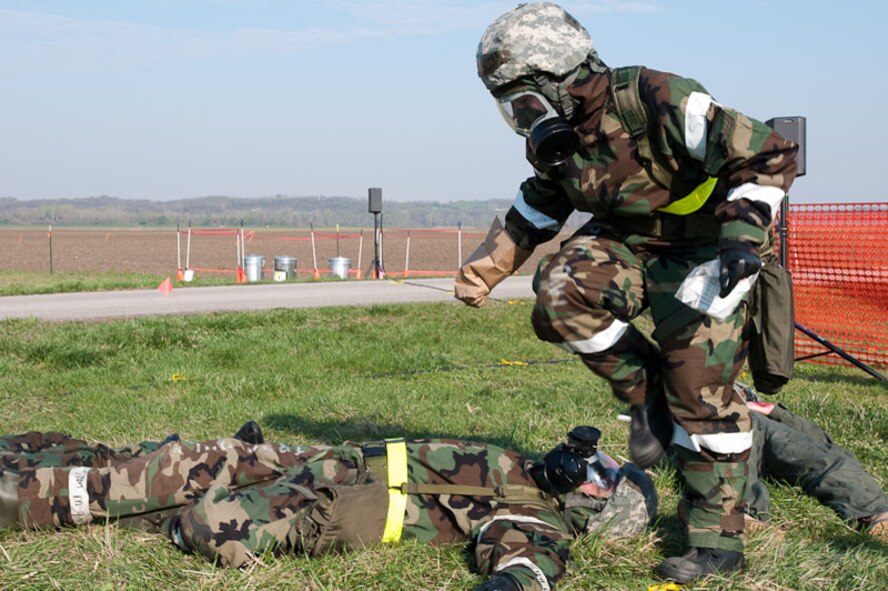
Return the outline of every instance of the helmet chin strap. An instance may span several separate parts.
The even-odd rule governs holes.
[[[593,73],[602,73],[608,70],[607,66],[599,59],[596,51],[592,48],[586,60],[565,76],[557,79],[552,78],[542,73],[535,73],[532,78],[542,93],[560,113],[566,119],[571,119],[574,111],[575,101],[566,90],[576,81],[584,65]]]
[[[545,74],[539,73],[535,73],[533,77],[535,82],[542,93],[559,112],[564,118],[569,120],[572,117],[574,108],[573,100],[567,92],[567,88],[575,81],[579,73],[579,67],[565,77],[557,80],[554,80]]]

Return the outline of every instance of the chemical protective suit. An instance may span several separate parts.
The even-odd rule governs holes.
[[[745,359],[746,293],[762,263],[762,250],[776,211],[795,175],[797,146],[761,123],[719,103],[695,80],[641,67],[611,69],[600,60],[585,29],[561,8],[551,3],[523,4],[491,23],[480,41],[477,57],[478,72],[510,127],[527,138],[527,157],[535,173],[522,184],[502,226],[497,219],[483,245],[464,262],[455,282],[456,297],[475,307],[483,304],[492,287],[520,267],[536,246],[554,238],[574,210],[594,214],[538,271],[532,323],[538,337],[579,355],[593,372],[609,381],[615,395],[631,405],[630,452],[636,464],[644,468],[658,462],[673,439],[686,492],[687,524],[691,550],[686,556],[666,559],[659,574],[685,583],[714,572],[736,570],[744,565],[743,507],[747,484],[747,461],[752,441],[750,414],[731,386]],[[654,318],[653,345],[630,322],[645,310]],[[691,274],[698,277],[681,301],[675,294]]]

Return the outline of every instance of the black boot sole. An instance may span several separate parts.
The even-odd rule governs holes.
[[[682,560],[690,564],[687,560],[681,559],[670,562],[669,558],[654,569],[655,574],[661,578],[681,584],[687,585],[713,575],[724,575],[742,570],[746,565],[744,557],[737,564],[722,570],[704,572],[697,568],[681,564]]]

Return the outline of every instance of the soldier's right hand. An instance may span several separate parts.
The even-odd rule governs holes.
[[[500,574],[492,577],[474,589],[474,591],[521,591],[521,588],[513,577],[506,574]]]
[[[466,304],[473,307],[482,307],[487,301],[490,289],[484,282],[475,272],[470,261],[459,270],[454,283],[454,289],[455,297]]]

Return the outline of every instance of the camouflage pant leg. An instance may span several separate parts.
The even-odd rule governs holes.
[[[138,446],[117,448],[111,448],[102,444],[83,441],[58,432],[30,432],[22,434],[0,437],[0,471],[5,470],[20,471],[28,468],[74,466],[92,466],[97,467],[110,465],[125,461],[143,452],[142,448]]]
[[[366,473],[359,455],[354,449],[343,446],[333,448],[303,464],[290,470],[278,479],[242,488],[235,491],[224,485],[216,485],[209,489],[206,495],[184,508],[178,517],[170,523],[169,535],[176,544],[188,551],[195,551],[225,567],[240,567],[259,555],[270,552],[277,554],[307,551],[302,535],[309,536],[313,533],[305,518],[318,500],[317,489],[320,485],[356,485]]]
[[[869,474],[854,455],[835,443],[820,429],[808,421],[778,406],[774,409],[769,417],[755,417],[762,423],[764,431],[764,446],[763,461],[765,474],[773,479],[800,486],[805,492],[849,521],[888,511],[888,498],[877,481]]]
[[[680,511],[683,520],[687,526],[689,544],[693,547],[714,548],[743,552],[745,547],[744,512],[748,478],[746,462],[715,462],[691,450],[676,446],[674,450],[685,487],[685,494]]]
[[[578,236],[569,241],[538,274],[537,299],[532,315],[532,322],[538,337],[579,355],[593,372],[609,381],[615,394],[619,399],[635,404],[642,402],[648,389],[649,367],[656,354],[650,344],[629,322],[643,311],[645,305],[642,262],[629,248],[615,240],[592,236]]]
[[[695,266],[716,256],[715,248],[693,251],[674,250],[648,260],[646,270],[647,292],[655,325],[653,336],[659,345],[663,361],[661,369],[670,409],[676,420],[676,452],[680,459],[679,468],[685,484],[688,535],[692,546],[711,547],[742,551],[744,546],[743,517],[748,486],[747,461],[752,443],[751,422],[746,404],[734,390],[733,383],[746,357],[745,319],[746,302],[723,321],[704,316],[679,302],[674,295],[682,281]]]
[[[85,523],[95,518],[116,518],[156,511],[186,504],[215,484],[237,487],[276,478],[288,467],[304,462],[314,454],[323,453],[321,448],[293,448],[283,445],[250,445],[232,438],[205,442],[171,442],[150,453],[113,465],[99,468],[79,467],[41,467],[23,470],[20,474],[19,493],[19,524],[24,527],[57,527]]]
[[[749,449],[751,442],[749,411],[740,395],[734,391],[733,384],[746,358],[747,340],[745,331],[747,306],[744,300],[735,312],[722,321],[698,313],[676,299],[674,293],[692,268],[700,263],[717,255],[713,249],[699,252],[677,252],[650,258],[646,268],[647,293],[655,326],[653,337],[658,343],[663,360],[662,373],[670,408],[679,426],[701,445],[719,453],[737,453]],[[713,447],[705,445],[704,440],[709,440]]]

